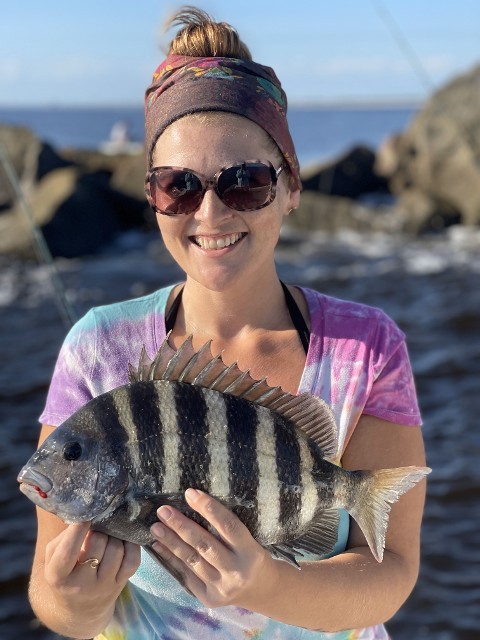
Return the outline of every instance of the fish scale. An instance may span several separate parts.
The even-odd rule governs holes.
[[[254,406],[234,396],[224,395],[227,420],[227,437],[229,480],[231,493],[239,499],[240,504],[234,505],[231,510],[246,524],[253,535],[258,536],[260,529],[257,516],[258,510],[259,464],[258,465],[256,440],[258,423],[257,418],[257,413]]]
[[[322,399],[305,394],[294,396],[261,380],[256,380],[233,364],[227,366],[218,355],[212,355],[209,342],[196,352],[190,337],[175,351],[166,339],[152,362],[143,349],[137,369],[129,365],[130,383],[93,398],[54,431],[22,469],[18,478],[21,489],[33,502],[70,523],[91,521],[93,529],[143,545],[154,555],[150,527],[157,519],[156,512],[160,505],[174,505],[208,529],[208,524],[187,505],[183,492],[190,487],[203,489],[233,511],[251,532],[252,536],[274,556],[299,566],[299,557],[308,552],[319,557],[332,551],[337,539],[338,509],[343,508],[357,521],[376,560],[382,561],[390,505],[431,471],[426,467],[348,471],[331,462],[338,456],[335,420],[331,409]],[[178,579],[173,567],[157,556],[157,560]]]
[[[208,481],[210,469],[210,454],[208,446],[208,437],[209,427],[207,419],[207,406],[201,389],[190,385],[184,387],[181,383],[176,383],[174,392],[176,413],[175,418],[177,432],[179,436],[179,457],[176,463],[181,470],[179,491],[184,491],[195,484],[200,490],[209,490]]]
[[[131,437],[128,445],[131,460],[132,470],[140,481],[145,485],[145,479],[152,477],[153,470],[156,477],[163,477],[165,472],[164,467],[164,429],[161,414],[158,410],[158,398],[155,387],[151,385],[139,383],[135,385],[130,385],[126,390],[126,396],[123,406],[128,405],[128,412],[125,411],[123,425]],[[156,461],[154,470],[150,464],[152,460]]]

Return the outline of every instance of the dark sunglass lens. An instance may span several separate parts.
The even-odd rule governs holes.
[[[219,175],[217,187],[218,193],[227,206],[240,211],[245,210],[253,210],[261,208],[271,201],[273,183],[272,176],[272,171],[269,166],[258,163],[244,163],[226,169]]]
[[[150,181],[150,188],[151,196],[158,210],[164,213],[173,214],[178,214],[189,213],[195,210],[199,205],[201,201],[203,188],[199,178],[191,172],[183,170],[173,169],[158,169],[152,173]]]

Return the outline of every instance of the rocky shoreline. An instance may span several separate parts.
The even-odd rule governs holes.
[[[480,113],[477,106],[480,101],[480,65],[455,79],[431,96],[404,132],[392,136],[376,149],[358,146],[349,150],[340,157],[302,172],[303,191],[301,206],[287,218],[287,224],[295,229],[331,231],[346,228],[362,231],[397,231],[416,235],[440,231],[454,224],[480,226]],[[59,151],[38,138],[26,128],[0,125],[0,150],[17,176],[34,220],[54,256],[73,257],[94,254],[124,231],[135,228],[149,232],[156,228],[155,217],[147,205],[143,192],[145,165],[144,152],[115,154],[73,149]],[[32,232],[25,210],[2,166],[0,170],[0,254],[30,257],[33,251]]]

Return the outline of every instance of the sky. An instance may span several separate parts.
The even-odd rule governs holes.
[[[274,68],[292,104],[335,102],[396,102],[421,101],[452,78],[480,63],[480,0],[290,0],[199,0],[196,5],[210,13],[214,18],[231,23],[249,47],[255,60]],[[174,33],[162,34],[162,25],[171,12],[185,3],[159,0],[81,0],[77,2],[62,0],[3,0],[0,9],[0,106],[42,106],[99,105],[135,106],[142,103],[144,91],[155,68],[163,60],[163,49]]]

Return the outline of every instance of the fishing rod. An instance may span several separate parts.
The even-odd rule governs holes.
[[[402,31],[392,15],[381,0],[370,0],[374,8],[386,27],[392,37],[414,71],[426,92],[430,92],[434,88],[434,84],[419,57],[405,35]]]
[[[64,286],[48,246],[41,230],[35,221],[31,207],[26,197],[15,169],[9,157],[4,144],[0,143],[0,163],[19,203],[33,237],[33,246],[39,262],[47,266],[52,287],[55,301],[61,317],[67,329],[71,328],[78,318],[72,306],[68,300]]]
[[[426,92],[429,94],[435,89],[435,85],[419,57],[391,13],[387,8],[382,0],[369,0],[398,47],[409,63]],[[476,138],[470,127],[464,124],[460,124],[452,115],[449,108],[443,101],[439,101],[439,105],[443,113],[450,121],[456,130],[458,135],[464,140],[471,152],[477,165],[480,166],[480,155],[476,148]]]

